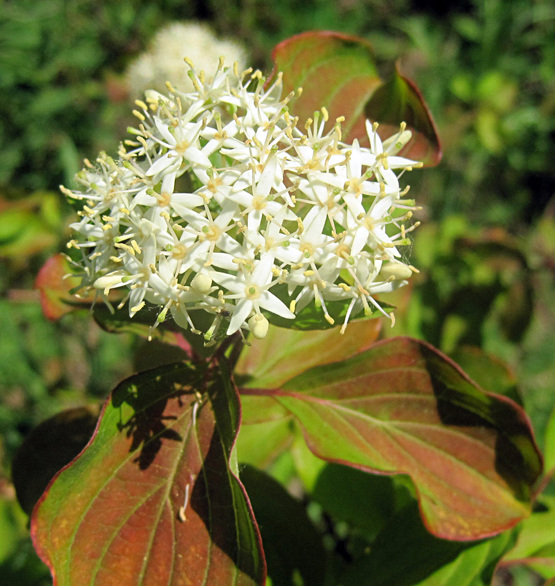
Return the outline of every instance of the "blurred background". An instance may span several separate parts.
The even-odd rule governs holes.
[[[421,227],[415,231],[411,263],[422,271],[390,301],[398,306],[396,327],[385,327],[382,336],[409,335],[426,340],[456,359],[483,387],[523,402],[535,426],[539,445],[544,449],[547,424],[555,403],[555,7],[551,0],[279,0],[40,0],[0,0],[0,498],[0,586],[50,585],[48,572],[35,556],[28,537],[27,518],[15,503],[9,463],[31,428],[64,408],[98,404],[117,383],[136,369],[159,360],[143,341],[124,334],[112,335],[102,331],[87,314],[73,313],[54,323],[43,317],[38,292],[33,287],[38,271],[50,255],[64,250],[73,213],[58,189],[60,183],[70,187],[86,156],[93,160],[101,149],[113,154],[133,123],[132,104],[147,87],[162,87],[167,78],[179,87],[187,83],[182,57],[188,54],[199,68],[214,68],[219,56],[270,72],[272,49],[279,41],[308,30],[333,30],[360,36],[371,42],[381,71],[385,77],[399,58],[402,72],[417,83],[435,119],[445,154],[440,166],[410,173],[411,192],[423,209],[420,213]],[[502,583],[540,584],[540,577],[515,569]]]

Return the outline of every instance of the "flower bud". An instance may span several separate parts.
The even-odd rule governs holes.
[[[205,294],[209,293],[210,289],[212,285],[212,279],[208,276],[199,272],[192,280],[191,285],[198,293]]]
[[[106,290],[119,285],[123,282],[124,273],[112,273],[99,278],[94,282],[94,287],[98,289],[102,289]]]
[[[269,327],[269,323],[267,319],[262,315],[258,314],[251,317],[248,321],[249,327],[255,338],[260,339],[266,337]]]
[[[392,278],[396,280],[404,280],[410,278],[412,275],[412,270],[406,265],[399,262],[391,261],[383,264],[381,269],[379,275],[383,280],[387,280]]]

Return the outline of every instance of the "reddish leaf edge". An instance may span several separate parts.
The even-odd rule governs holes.
[[[291,36],[277,44],[273,49],[271,55],[274,65],[266,83],[267,87],[271,85],[279,72],[279,71],[276,61],[277,54],[290,44],[302,39],[306,39],[314,37],[325,37],[339,39],[343,41],[350,42],[366,46],[366,47],[373,56],[373,48],[370,42],[362,38],[356,36],[329,30],[311,30]]]
[[[427,116],[437,142],[437,151],[435,151],[430,162],[424,164],[423,166],[428,168],[438,166],[443,157],[443,150],[441,141],[435,120],[427,104],[421,91],[413,80],[402,73],[400,60],[397,60],[395,67],[395,72],[401,79],[407,83],[416,95],[422,105]]]
[[[265,84],[267,90],[275,81],[279,72],[279,68],[277,64],[277,55],[290,44],[299,40],[313,38],[324,37],[336,39],[365,46],[371,55],[374,56],[373,48],[370,42],[363,38],[356,36],[329,30],[313,30],[294,35],[282,41],[275,46],[271,53],[271,57],[274,64],[269,76]],[[387,80],[382,79],[381,85],[375,88],[373,93],[368,101],[370,101],[375,92],[381,87],[391,81],[397,76],[409,85],[423,106],[425,112],[437,143],[437,150],[434,151],[430,161],[424,163],[424,167],[434,167],[440,164],[443,157],[443,150],[437,126],[430,110],[420,90],[414,81],[401,72],[401,60],[395,61],[395,73]],[[379,123],[384,121],[376,120]],[[406,150],[406,146],[401,153]]]
[[[414,487],[416,493],[420,515],[426,529],[433,535],[442,539],[464,542],[469,541],[476,541],[493,537],[516,526],[523,518],[518,518],[495,531],[478,533],[471,538],[460,538],[454,539],[449,535],[433,529],[424,512],[422,505],[421,491],[412,480],[411,474],[400,472],[389,472],[355,464],[342,459],[327,458],[319,454],[317,450],[310,440],[304,426],[300,424],[304,439],[311,452],[317,457],[325,461],[351,467],[366,472],[382,476],[404,476],[410,479]],[[493,392],[486,391],[470,377],[466,374],[462,368],[446,355],[432,345],[427,342],[406,336],[401,336],[382,340],[374,344],[370,348],[386,345],[394,340],[401,340],[422,345],[428,350],[436,354],[451,366],[468,382],[475,386],[484,394],[512,407],[519,416],[519,421],[529,429],[531,442],[539,458],[541,469],[535,480],[535,484],[541,483],[543,468],[543,456],[537,444],[530,417],[519,404],[507,397]],[[280,388],[272,389],[250,388],[239,388],[239,395],[278,397],[283,396],[302,398],[300,393],[284,391]],[[537,489],[532,491],[532,497],[530,502],[531,506],[539,494]]]
[[[91,437],[81,452],[72,460],[58,471],[51,479],[41,496],[36,503],[30,517],[30,534],[34,549],[41,560],[48,568],[51,574],[53,581],[53,586],[56,586],[57,582],[53,564],[39,540],[37,534],[36,518],[40,507],[47,497],[51,487],[56,481],[61,474],[80,458],[92,443],[98,432],[102,419],[112,397],[111,392],[102,406],[99,416],[96,423],[95,428]],[[114,391],[122,384],[126,382],[124,380],[115,387]]]
[[[166,365],[137,373],[120,382],[107,397],[101,409],[93,434],[81,452],[70,462],[58,471],[51,479],[42,495],[34,506],[30,519],[30,535],[35,551],[43,563],[49,568],[53,581],[53,586],[57,586],[57,580],[54,570],[53,564],[38,539],[37,532],[36,519],[40,507],[47,497],[51,487],[62,473],[78,461],[93,442],[96,437],[106,410],[111,403],[113,395],[121,386],[126,385],[135,377],[160,370],[164,370],[173,365]],[[259,526],[255,516],[254,511],[246,490],[238,475],[234,471],[231,462],[234,453],[242,422],[242,408],[239,389],[235,384],[226,359],[224,357],[219,361],[228,371],[230,384],[237,399],[238,411],[237,429],[230,446],[229,458],[227,460],[229,473],[237,483],[245,499],[246,506],[252,518],[257,542],[261,556],[263,574],[261,584],[265,584],[267,580],[267,563]],[[173,363],[176,365],[181,363]]]

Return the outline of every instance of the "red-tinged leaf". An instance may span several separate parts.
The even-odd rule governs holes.
[[[379,133],[381,138],[385,139],[399,132],[399,124],[404,121],[412,132],[412,138],[400,152],[401,155],[411,159],[423,162],[426,166],[435,166],[440,162],[442,155],[439,137],[432,117],[416,85],[410,80],[402,75],[397,66],[393,78],[379,87],[365,106],[364,111],[365,116],[373,122],[379,122]]]
[[[300,119],[300,128],[304,127],[304,122],[324,106],[328,110],[332,124],[340,115],[345,117],[342,127],[347,143],[357,139],[363,144],[368,144],[365,123],[366,118],[380,123],[379,132],[383,140],[398,131],[400,123],[404,121],[413,133],[410,143],[402,150],[402,155],[421,161],[428,165],[436,165],[441,158],[440,142],[432,117],[415,85],[396,70],[393,78],[388,81],[382,80],[377,71],[371,45],[363,39],[329,31],[313,31],[294,36],[277,45],[272,54],[275,64],[270,84],[279,71],[283,73],[284,95],[302,86],[303,92],[291,105],[291,112]]]
[[[178,363],[134,376],[118,386],[106,403],[93,439],[81,454],[55,478],[35,508],[31,528],[36,549],[53,573],[55,586],[175,586],[183,584],[252,585],[265,583],[265,567],[259,534],[245,493],[230,462],[231,451],[238,431],[240,416],[238,397],[227,368],[222,364],[215,373],[202,366]]]
[[[275,388],[311,367],[345,359],[369,348],[376,340],[381,329],[381,319],[373,319],[350,323],[345,333],[341,335],[338,327],[328,330],[299,331],[274,327],[270,328],[267,336],[262,339],[252,339],[250,347],[245,347],[235,368],[235,375],[244,387]]]
[[[311,367],[347,358],[366,349],[376,340],[381,328],[381,320],[374,319],[350,323],[344,336],[339,333],[339,326],[330,330],[302,331],[271,327],[266,338],[258,340],[253,339],[250,347],[245,347],[235,368],[236,381],[246,387],[276,388],[295,376]],[[272,397],[242,395],[243,422],[237,445],[239,461],[264,468],[268,465],[291,444],[293,437],[290,421],[292,415]]]
[[[321,458],[378,473],[409,475],[417,490],[421,512],[428,529],[437,536],[455,540],[471,540],[493,535],[513,526],[529,514],[532,488],[541,472],[542,463],[527,416],[521,408],[509,399],[482,391],[448,358],[426,343],[408,338],[396,338],[374,345],[371,349],[345,361],[314,368],[290,381],[272,395],[298,418],[311,450]]]
[[[47,260],[40,270],[35,282],[35,288],[40,290],[41,304],[44,315],[51,320],[56,320],[74,309],[77,300],[68,292],[79,284],[80,279],[73,277],[63,278],[70,273],[69,263],[64,254],[56,254]],[[83,300],[83,303],[92,302],[92,298],[88,300]]]
[[[354,128],[359,132],[360,118],[368,101],[376,89],[383,83],[377,72],[371,46],[368,42],[352,36],[326,31],[317,31],[300,34],[283,41],[274,48],[272,55],[275,65],[272,77],[279,72],[283,72],[283,95],[302,87],[304,93],[293,103],[292,110],[295,116],[299,116],[302,128],[306,120],[313,117],[314,112],[326,106],[332,122],[339,116],[345,116],[345,121],[342,125],[345,136],[351,135]],[[361,130],[365,136],[364,123]]]

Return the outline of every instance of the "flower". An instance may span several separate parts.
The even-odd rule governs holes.
[[[188,55],[197,65],[199,70],[212,71],[216,68],[220,55],[227,55],[230,62],[237,62],[242,70],[246,64],[247,50],[239,41],[225,38],[220,40],[207,24],[196,22],[173,22],[158,31],[154,37],[148,50],[131,63],[126,73],[127,81],[133,99],[139,98],[148,90],[154,89],[164,93],[167,81],[184,92],[194,91],[194,86],[183,65],[183,56]]]
[[[105,300],[112,289],[126,290],[120,306],[127,304],[131,318],[148,304],[159,308],[155,327],[169,315],[181,326],[200,334],[198,312],[212,314],[212,325],[203,329],[210,344],[218,333],[250,332],[256,337],[264,337],[273,318],[294,320],[299,312],[314,303],[329,324],[336,323],[330,308],[339,302],[344,309],[343,333],[351,317],[363,310],[368,316],[377,310],[390,317],[372,295],[391,291],[402,285],[415,269],[402,261],[402,247],[410,243],[407,235],[417,224],[406,227],[416,204],[404,198],[408,190],[401,191],[397,173],[420,165],[396,154],[410,136],[403,123],[397,135],[382,143],[375,124],[366,123],[370,148],[342,142],[340,118],[326,131],[329,115],[324,108],[305,124],[305,135],[288,113],[290,96],[280,100],[281,76],[266,90],[261,72],[225,67],[222,58],[213,76],[198,73],[188,58],[193,89],[186,92],[169,87],[169,95],[147,90],[145,101],[137,100],[139,129],[129,129],[133,137],[121,146],[117,160],[103,154],[78,175],[83,191],[62,190],[80,205],[79,220],[71,226],[76,236],[68,245],[81,252],[78,260],[83,289],[96,289]]]

